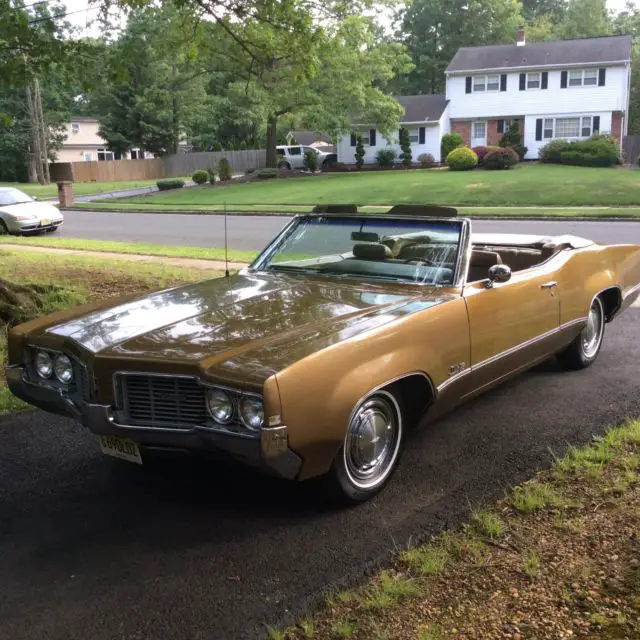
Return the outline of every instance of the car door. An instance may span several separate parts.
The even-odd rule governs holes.
[[[303,162],[302,147],[298,146],[290,146],[289,149],[289,155],[288,159],[290,163],[292,169],[301,169],[303,166]]]
[[[471,375],[467,395],[480,390],[508,375],[550,355],[556,347],[560,318],[560,298],[552,264],[513,273],[509,281],[502,283],[494,283],[489,288],[486,281],[480,281],[466,285],[463,292],[466,303],[469,322],[471,351]]]

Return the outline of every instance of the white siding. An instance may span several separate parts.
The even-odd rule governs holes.
[[[548,70],[548,89],[537,89],[519,90],[519,71],[507,73],[507,88],[506,92],[465,93],[466,75],[447,75],[446,96],[449,101],[449,117],[453,119],[480,118],[496,118],[521,115],[579,113],[588,105],[589,109],[596,112],[627,111],[627,95],[628,69],[621,65],[607,68],[605,86],[572,87],[560,88],[561,78],[561,70]]]
[[[528,148],[527,152],[526,159],[537,159],[539,150],[549,142],[549,139],[544,139],[540,141],[536,141],[535,137],[536,131],[536,122],[537,118],[542,117],[551,118],[573,116],[600,116],[600,133],[610,133],[612,124],[612,112],[606,112],[580,111],[575,111],[570,114],[559,112],[550,114],[528,115],[525,118],[524,131],[524,145]]]
[[[425,144],[412,144],[412,154],[414,162],[417,162],[418,156],[424,153],[429,153],[433,155],[435,160],[439,161],[440,149],[441,130],[440,123],[435,123],[431,124],[425,124]],[[383,137],[379,131],[376,133],[376,147],[365,146],[365,151],[364,164],[376,164],[376,154],[380,149],[393,148],[399,157],[401,150],[397,140],[397,137],[390,141]],[[337,154],[338,162],[350,165],[355,164],[355,147],[351,147],[351,138],[350,134],[346,134],[339,141],[337,145]],[[410,131],[418,131],[419,126],[407,126]]]

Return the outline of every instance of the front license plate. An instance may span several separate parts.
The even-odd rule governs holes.
[[[143,464],[143,463],[137,443],[129,439],[111,436],[98,436],[101,451],[107,455],[138,464]]]
[[[52,222],[48,219],[42,219],[41,224],[41,226],[49,226],[51,223]]]

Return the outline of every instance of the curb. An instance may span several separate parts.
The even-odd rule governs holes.
[[[607,217],[603,216],[552,216],[500,215],[490,216],[460,215],[461,218],[467,218],[473,220],[540,221],[573,222],[596,221],[594,222],[640,222],[640,216]],[[99,209],[62,208],[59,210],[69,212],[86,211],[90,213],[101,213],[106,212],[124,214],[131,213],[157,215],[189,215],[224,216],[225,212],[187,210],[173,211],[164,210],[158,211],[127,209],[128,210],[103,208]],[[258,217],[292,217],[296,215],[305,215],[305,212],[263,212],[229,211],[225,215],[235,217],[249,216]]]

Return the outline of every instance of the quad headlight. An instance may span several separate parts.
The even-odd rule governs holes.
[[[240,401],[239,407],[241,420],[246,427],[251,430],[258,430],[264,425],[264,409],[262,401],[260,398],[252,396],[245,396]]]
[[[35,368],[38,375],[39,376],[44,379],[47,379],[51,377],[53,373],[53,361],[51,356],[49,352],[43,351],[37,351],[35,355]]]
[[[68,384],[72,382],[74,373],[72,363],[69,357],[63,354],[59,354],[54,361],[54,371],[57,379],[64,384]]]
[[[233,401],[228,393],[221,389],[210,389],[207,393],[207,407],[210,414],[215,421],[221,424],[228,424],[233,419]]]

